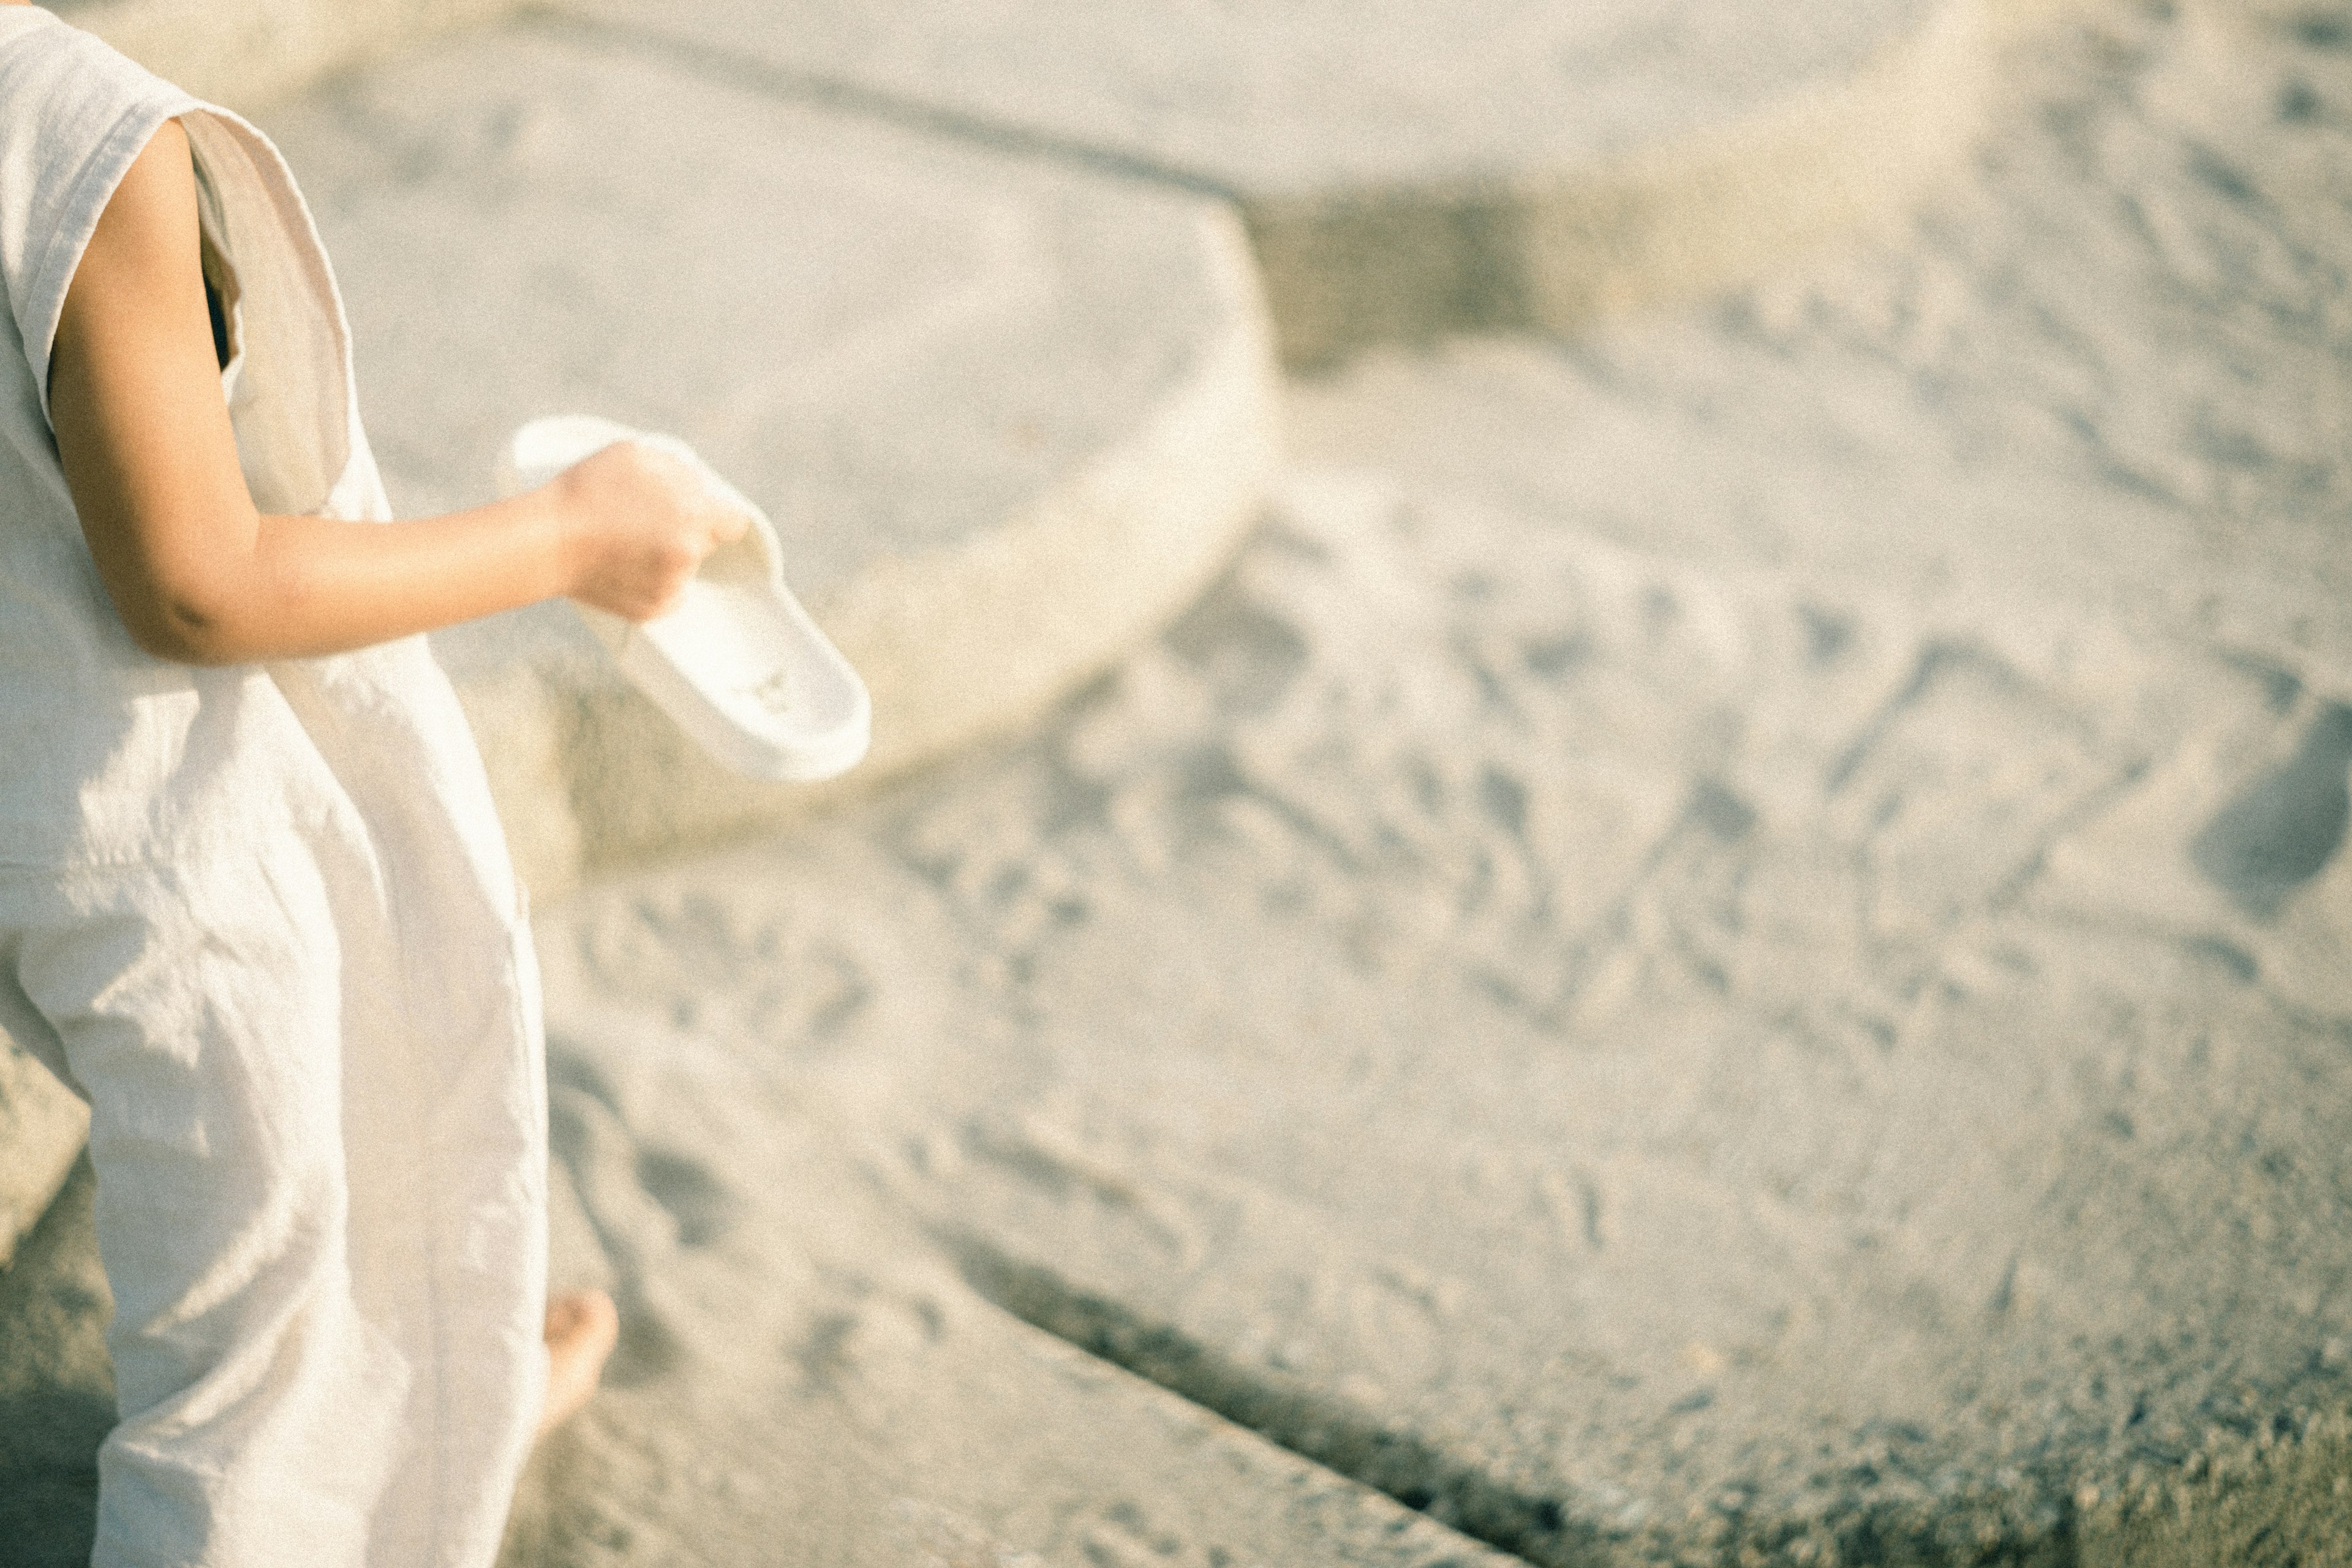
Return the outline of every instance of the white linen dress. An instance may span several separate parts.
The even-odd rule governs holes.
[[[283,162],[252,126],[184,95],[42,9],[0,6],[0,1025],[89,1101],[99,1244],[116,1302],[110,1337],[121,1419],[100,1450],[97,1564],[419,1568],[489,1563],[543,1395],[545,1112],[537,979],[522,907],[476,749],[449,686],[417,637],[344,657],[213,669],[161,662],[133,645],[95,574],[47,422],[47,370],[62,301],[97,219],[128,166],[166,117],[186,127],[236,358],[225,376],[245,477],[261,510],[383,521],[389,510],[356,413],[346,327],[328,264]]]

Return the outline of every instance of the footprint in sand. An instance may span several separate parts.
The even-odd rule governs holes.
[[[556,1055],[551,1058],[550,1151],[574,1190],[611,1272],[623,1330],[607,1377],[622,1385],[660,1374],[678,1363],[688,1340],[667,1283],[667,1266],[679,1252],[710,1246],[731,1227],[740,1201],[708,1167],[673,1151],[642,1147],[593,1070]]]
[[[2289,897],[2325,868],[2340,847],[2352,809],[2347,774],[2352,774],[2352,706],[2332,703],[2318,715],[2291,759],[2254,781],[2214,816],[2190,845],[2190,858],[2197,869],[2248,915],[2262,921],[2275,918]]]
[[[1253,598],[1230,576],[1213,588],[1164,635],[1166,647],[1211,682],[1221,711],[1250,717],[1270,711],[1311,662],[1312,651],[1306,633],[1290,620]]]
[[[1238,1560],[1226,1549],[1194,1542],[1154,1521],[1142,1507],[1130,1500],[1114,1500],[1076,1521],[1075,1535],[1085,1562],[1094,1568],[1234,1568]]]
[[[970,1521],[937,1505],[903,1498],[891,1504],[888,1513],[898,1547],[915,1555],[902,1558],[908,1568],[1044,1568],[1043,1560],[1031,1553],[1006,1548]]]

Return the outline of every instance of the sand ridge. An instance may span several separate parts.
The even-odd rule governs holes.
[[[2228,1560],[2212,1475],[2251,1476],[2347,1404],[2344,951],[2352,886],[2341,852],[2346,673],[2329,552],[2349,476],[2332,430],[2326,284],[2336,271],[2326,139],[2335,51],[2292,26],[2114,8],[2028,73],[1980,177],[1897,238],[1708,311],[1550,347],[1507,343],[1375,362],[1293,398],[1302,460],[1230,578],[1030,743],[951,768],[812,838],[592,892],[549,938],[557,1006],[679,1008],[758,1061],[811,1050],[870,1172],[992,1300],[1535,1562],[2023,1561],[2134,1547]],[[779,942],[833,952],[821,1040],[729,978]]]
[[[2345,1557],[2352,1336],[2349,803],[2352,695],[2339,542],[2352,493],[2343,428],[2348,31],[2305,11],[2110,4],[2010,64],[1995,135],[1970,177],[1876,240],[1704,308],[1583,334],[1377,357],[1289,395],[1297,458],[1232,571],[1169,629],[1022,739],[905,783],[804,834],[607,881],[545,913],[562,1278],[612,1286],[629,1317],[609,1399],[537,1468],[509,1554],[515,1563],[745,1561],[1302,1563],[2192,1563]]]

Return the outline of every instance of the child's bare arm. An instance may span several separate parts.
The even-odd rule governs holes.
[[[131,169],[100,221],[66,299],[51,363],[51,415],[65,473],[102,581],[131,634],[151,654],[188,663],[222,664],[342,651],[566,594],[638,620],[666,608],[709,550],[741,533],[745,521],[713,503],[682,464],[634,444],[606,449],[534,492],[474,510],[395,525],[257,514],[239,468],[203,293],[194,182],[184,132],[166,121]]]

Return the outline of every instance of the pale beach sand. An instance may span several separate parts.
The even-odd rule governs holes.
[[[1727,300],[1554,340],[1491,340],[1372,354],[1289,391],[1290,466],[1265,520],[1208,595],[1044,724],[782,837],[602,880],[544,913],[560,1281],[612,1288],[626,1324],[606,1393],[533,1467],[510,1563],[1265,1564],[2219,1563],[2352,1561],[2352,19],[2333,9],[2106,4],[2014,51],[1983,153],[1915,216]],[[0,1490],[66,1562],[104,1384],[89,1325],[99,1294],[77,1185],[0,1286]]]

